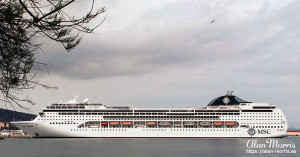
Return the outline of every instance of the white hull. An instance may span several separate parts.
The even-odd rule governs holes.
[[[38,123],[29,121],[31,122],[14,122],[13,124],[22,129],[27,133],[35,137],[80,137],[93,138],[91,137],[100,138],[193,138],[191,137],[198,138],[246,138],[257,137],[261,138],[274,137],[283,137],[287,136],[287,131],[277,131],[277,129],[269,129],[269,134],[259,134],[249,135],[247,128],[82,128],[80,129],[76,127],[68,126],[55,126],[44,123]],[[26,124],[26,123],[33,127],[22,128],[22,124]]]

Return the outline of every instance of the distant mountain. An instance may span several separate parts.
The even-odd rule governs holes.
[[[300,128],[291,127],[290,126],[288,130],[290,131],[293,130],[300,130]]]
[[[19,121],[29,121],[34,119],[37,115],[31,114],[20,112],[18,112],[10,110],[0,108],[0,122],[4,122]]]

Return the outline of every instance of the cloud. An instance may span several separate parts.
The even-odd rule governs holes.
[[[55,95],[60,99],[67,98],[78,91],[84,93],[95,100],[100,96],[107,105],[120,105],[156,107],[180,107],[184,104],[190,104],[204,106],[212,99],[230,89],[236,90],[238,95],[243,99],[255,102],[267,102],[278,104],[288,115],[288,119],[297,119],[295,111],[299,111],[297,104],[298,100],[300,73],[299,67],[300,63],[300,38],[299,29],[300,21],[294,18],[299,14],[300,1],[258,1],[184,1],[132,1],[125,3],[120,1],[104,2],[108,10],[107,18],[103,25],[97,30],[100,35],[85,35],[81,44],[70,53],[65,52],[57,43],[48,42],[45,46],[45,53],[38,56],[40,61],[48,64],[50,74],[45,74],[42,79],[60,87],[60,91]],[[51,102],[45,98],[42,102]],[[211,25],[212,19],[217,21]]]
[[[299,64],[299,55],[295,52],[296,48],[296,43],[299,42],[299,34],[297,30],[299,23],[291,17],[298,11],[299,3],[293,3],[280,9],[271,9],[269,5],[263,4],[252,5],[260,9],[249,9],[250,13],[241,10],[236,3],[232,3],[226,4],[230,7],[224,7],[225,4],[197,2],[192,1],[191,3],[179,2],[168,4],[161,7],[151,8],[142,13],[128,25],[120,30],[110,32],[110,28],[104,26],[107,30],[99,30],[102,35],[94,37],[88,36],[77,49],[72,52],[67,54],[60,49],[50,49],[42,60],[49,64],[49,69],[51,73],[60,74],[66,77],[78,79],[88,79],[100,77],[110,77],[128,75],[138,75],[157,71],[172,67],[194,64],[198,65],[213,64],[235,64],[239,64],[243,67],[236,70],[260,70],[264,72],[273,72],[274,69],[286,71],[286,69],[281,69],[277,63],[282,62],[286,63],[290,66]],[[109,19],[111,15],[113,19],[118,16],[111,9],[107,19]],[[296,69],[289,68],[290,73],[294,73]],[[211,20],[216,20],[214,24],[210,24]],[[229,8],[234,6],[237,8]]]

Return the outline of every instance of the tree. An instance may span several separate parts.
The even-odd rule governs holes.
[[[27,96],[23,95],[24,90],[33,89],[37,86],[42,86],[46,88],[54,88],[47,85],[45,85],[34,79],[37,72],[32,72],[33,69],[38,69],[45,64],[36,61],[36,55],[41,49],[41,43],[36,42],[39,38],[46,37],[63,45],[63,46],[68,52],[75,48],[80,42],[82,38],[82,33],[92,33],[98,26],[102,24],[104,20],[100,21],[97,26],[90,27],[89,22],[105,12],[105,7],[94,11],[94,0],[92,0],[91,9],[83,16],[79,18],[70,15],[65,12],[65,9],[72,4],[77,2],[74,0],[0,0],[0,83],[0,87],[1,93],[0,102],[9,103],[13,108],[15,104],[23,108],[27,108],[20,102],[25,102],[34,105],[34,102]]]

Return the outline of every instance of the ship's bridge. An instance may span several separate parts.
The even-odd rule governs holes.
[[[228,91],[226,95],[218,97],[211,101],[207,106],[218,106],[235,105],[240,105],[242,103],[253,103],[248,101],[243,100],[232,94],[234,92],[232,91]]]

